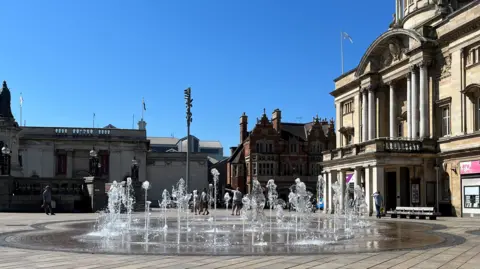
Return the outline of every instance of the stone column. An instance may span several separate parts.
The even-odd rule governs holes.
[[[384,189],[385,184],[384,173],[385,175],[384,168],[385,167],[379,166],[375,166],[373,167],[372,168],[372,191],[375,192],[380,192],[384,199],[385,202],[386,198],[385,193],[385,187]]]
[[[397,131],[397,127],[396,106],[396,99],[395,92],[394,83],[392,80],[389,84],[389,134],[390,138],[394,138],[398,136]]]
[[[340,191],[339,198],[340,196],[340,201],[339,206],[340,204],[340,210],[344,210],[344,204],[345,206],[344,199],[345,201],[346,183],[346,171],[344,170],[340,170],[338,179],[340,184]]]
[[[428,106],[428,81],[427,66],[426,62],[422,61],[419,65],[420,75],[420,82],[419,86],[420,86],[419,96],[420,102],[419,106],[420,112],[420,138],[429,137],[429,120],[428,113],[429,115]]]
[[[374,90],[372,86],[371,85],[368,89],[368,131],[369,133],[368,140],[371,140],[376,138],[376,109],[375,94]]]
[[[417,76],[418,68],[417,70],[416,66],[412,66],[411,69],[411,95],[412,101],[411,105],[412,117],[412,139],[418,139],[418,108],[419,104],[418,99],[418,93]]]
[[[371,215],[373,211],[372,210],[372,181],[371,174],[372,176],[372,171],[371,167],[367,167],[369,166],[365,167],[365,177],[364,175],[365,188],[364,193],[365,191],[365,201],[367,205],[368,214]]]
[[[411,75],[409,72],[406,77],[407,81],[407,126],[408,138],[411,139],[412,137],[412,101],[411,82]]]
[[[66,151],[67,155],[67,169],[66,174],[67,178],[72,178],[73,176],[73,150],[68,150]]]
[[[333,207],[333,194],[332,185],[336,180],[337,176],[337,172],[334,170],[333,170],[329,172],[328,179],[328,201],[328,205],[329,213],[333,213],[334,208]]]
[[[368,141],[368,96],[367,97],[368,91],[365,89],[363,89],[362,94],[362,142]]]
[[[329,212],[327,211],[329,208],[327,206],[329,200],[328,198],[329,182],[329,173],[325,172],[324,175],[324,184],[322,192],[323,199],[323,203],[324,207],[323,212],[325,213]]]
[[[360,167],[355,167],[354,172],[354,199],[358,198],[357,197],[357,193],[356,192],[357,186],[361,186],[360,185],[362,174],[362,168]]]

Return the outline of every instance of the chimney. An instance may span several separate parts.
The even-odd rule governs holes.
[[[230,147],[230,156],[233,156],[233,154],[237,148],[238,147]]]
[[[248,126],[248,118],[245,112],[244,111],[242,115],[240,118],[240,143],[243,143],[246,138],[247,138],[248,132],[247,130]]]
[[[273,128],[278,132],[282,131],[281,130],[281,112],[278,108],[274,110],[272,114],[272,120]]]

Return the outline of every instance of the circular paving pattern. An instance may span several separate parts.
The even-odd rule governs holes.
[[[289,254],[293,255],[312,254],[324,254],[341,253],[345,254],[371,252],[424,249],[458,245],[466,242],[463,237],[440,232],[445,226],[434,224],[423,224],[406,221],[398,221],[392,222],[384,221],[376,222],[370,230],[351,239],[347,239],[331,244],[319,246],[308,245],[291,247],[284,244],[263,246],[237,245],[213,247],[203,247],[199,245],[184,247],[178,246],[174,247],[161,244],[161,239],[152,240],[148,244],[125,242],[110,245],[101,240],[94,241],[81,239],[93,229],[94,221],[75,221],[73,222],[54,222],[32,225],[33,230],[7,233],[0,235],[0,246],[39,250],[60,251],[84,253],[122,254],[193,255],[232,255],[236,256],[247,255],[282,255]],[[247,246],[252,249],[245,250]],[[241,232],[235,235],[241,236]],[[249,238],[249,234],[243,236]]]

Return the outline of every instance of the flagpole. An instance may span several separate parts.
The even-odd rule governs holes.
[[[343,33],[342,31],[340,32],[341,36],[340,34],[341,38],[341,66],[342,76],[344,73],[344,62],[343,47]]]
[[[22,121],[23,123],[22,119],[23,109],[23,105],[21,101],[20,104],[20,126],[22,126]]]
[[[135,129],[134,126],[135,119],[135,115],[133,113],[132,125],[132,129]]]
[[[144,111],[145,105],[144,98],[142,98],[142,112],[141,117],[142,115],[141,119],[143,122],[144,116]]]
[[[95,113],[93,113],[93,128],[95,128]]]

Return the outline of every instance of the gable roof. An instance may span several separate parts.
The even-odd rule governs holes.
[[[241,158],[241,154],[244,147],[242,142],[228,159],[227,161],[230,163],[240,163]]]

